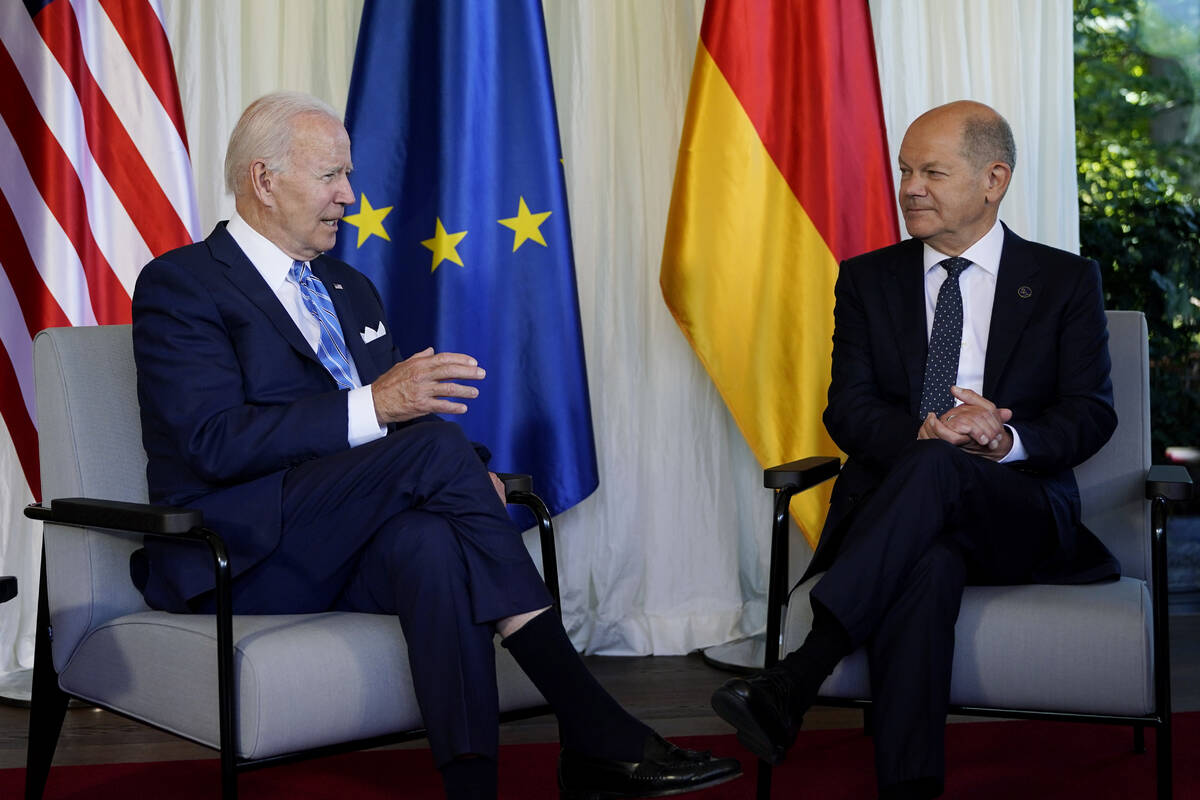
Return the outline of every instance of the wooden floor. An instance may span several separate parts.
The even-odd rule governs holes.
[[[730,728],[714,716],[709,706],[709,695],[728,675],[706,665],[697,654],[687,656],[630,658],[588,657],[588,662],[597,678],[628,708],[666,736],[730,732]],[[114,763],[214,757],[214,752],[96,709],[76,708],[69,710],[55,758],[55,764]],[[1200,710],[1200,613],[1173,613],[1171,629],[1174,710],[1178,711]],[[0,768],[24,766],[28,710],[0,705]],[[552,717],[503,725],[501,742],[555,741],[557,734]],[[859,713],[840,709],[814,708],[805,716],[805,728],[852,727],[862,723]],[[424,746],[418,742],[406,746]]]

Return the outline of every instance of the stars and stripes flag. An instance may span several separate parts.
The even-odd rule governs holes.
[[[126,323],[130,321],[130,297],[138,270],[153,257],[195,239],[199,226],[183,116],[170,49],[157,0],[6,0],[0,6],[0,265],[0,485],[6,488],[0,495],[0,528],[0,573],[28,572],[31,528],[18,530],[19,506],[27,497],[40,498],[31,338],[41,329],[54,326]],[[23,608],[36,601],[36,573],[21,578]],[[4,672],[12,645],[6,625],[0,640],[0,672]]]

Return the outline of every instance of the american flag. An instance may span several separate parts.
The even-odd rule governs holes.
[[[0,261],[0,451],[16,452],[16,463],[0,457],[0,502],[17,503],[22,495],[40,498],[31,339],[40,329],[53,326],[127,323],[130,319],[130,297],[138,270],[154,256],[195,239],[199,226],[183,116],[168,39],[157,0],[1,0],[0,5]],[[36,576],[23,576],[22,595],[36,597]],[[28,532],[0,530],[0,546],[13,539]],[[0,547],[0,573],[8,574],[4,556],[12,547]],[[0,509],[0,520],[14,519],[13,509]]]

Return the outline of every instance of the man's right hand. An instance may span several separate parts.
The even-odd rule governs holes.
[[[464,414],[467,409],[466,404],[444,398],[474,399],[479,393],[477,388],[452,382],[456,380],[482,380],[486,374],[473,357],[459,353],[437,353],[430,347],[396,364],[371,384],[376,417],[380,425],[408,420],[427,414]]]

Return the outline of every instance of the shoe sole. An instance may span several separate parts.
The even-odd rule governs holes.
[[[698,791],[717,786],[741,777],[744,773],[740,770],[735,773],[725,776],[718,777],[704,783],[656,791],[640,793],[628,793],[604,791],[569,790],[559,787],[559,794],[560,800],[624,800],[628,798],[648,798],[672,796]]]
[[[761,727],[746,703],[739,697],[731,692],[715,692],[710,703],[716,714],[736,729],[738,741],[760,759],[774,766],[783,762],[787,749],[773,744],[768,734]]]

